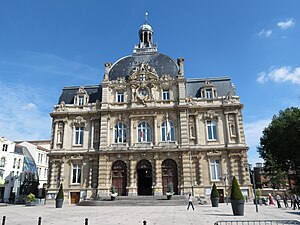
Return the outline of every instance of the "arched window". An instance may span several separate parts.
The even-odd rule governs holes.
[[[164,121],[161,126],[162,128],[162,142],[174,141],[175,140],[174,123],[172,121],[168,120],[166,121]]]
[[[123,123],[120,122],[116,124],[114,130],[114,142],[117,143],[126,143],[126,125]]]
[[[146,122],[141,122],[138,126],[138,142],[150,142],[150,127],[148,123]]]
[[[6,158],[4,157],[2,157],[0,163],[0,167],[5,167],[6,163]]]

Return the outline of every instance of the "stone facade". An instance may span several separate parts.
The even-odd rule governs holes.
[[[143,24],[139,31],[140,44],[135,47],[132,55],[122,58],[115,63],[106,63],[103,82],[99,85],[74,87],[67,87],[63,89],[58,105],[54,106],[54,110],[51,114],[53,121],[51,151],[49,155],[49,192],[56,192],[61,182],[64,186],[65,196],[72,203],[78,202],[80,198],[109,195],[110,186],[115,186],[119,195],[165,195],[169,183],[173,182],[175,194],[195,193],[193,195],[209,195],[212,184],[216,183],[222,196],[226,195],[231,176],[236,176],[245,195],[249,194],[250,186],[249,175],[247,169],[247,147],[245,140],[242,116],[242,105],[233,85],[228,77],[212,78],[186,79],[184,71],[184,58],[179,58],[176,62],[168,56],[158,53],[157,48],[153,43],[153,31],[151,25]]]

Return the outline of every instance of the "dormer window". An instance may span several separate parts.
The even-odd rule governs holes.
[[[78,96],[78,105],[83,106],[84,104],[84,96]]]
[[[213,84],[210,82],[212,81],[206,80],[203,86],[200,90],[201,90],[201,98],[209,99],[216,98],[217,98],[217,91]]]
[[[206,89],[205,92],[205,97],[209,99],[212,98],[213,98],[213,96],[212,89]]]
[[[165,100],[170,100],[170,91],[168,90],[163,90],[162,95],[162,99]]]
[[[76,93],[75,97],[74,98],[74,104],[79,106],[83,106],[87,104],[89,100],[89,94],[88,96],[86,89],[85,91],[84,87],[80,87]]]
[[[124,102],[124,92],[117,92],[116,96],[116,100],[119,104],[120,103]]]

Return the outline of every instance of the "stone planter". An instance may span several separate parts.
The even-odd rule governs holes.
[[[118,194],[116,193],[110,193],[111,199],[113,202],[115,200]]]
[[[233,214],[239,216],[243,216],[244,214],[244,200],[232,200],[231,198],[231,204],[233,212]]]
[[[63,202],[65,200],[61,199],[57,199],[55,200],[56,202],[56,208],[62,208]]]
[[[170,200],[171,199],[173,195],[170,194],[169,196],[167,193],[167,200]]]
[[[216,198],[211,198],[212,207],[218,207],[219,201],[219,197],[214,197]]]

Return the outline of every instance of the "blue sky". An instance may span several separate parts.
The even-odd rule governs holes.
[[[154,41],[158,43],[159,51],[168,55],[175,59],[179,57],[185,57],[185,74],[186,78],[203,77],[230,76],[237,87],[237,93],[244,105],[243,116],[247,142],[249,146],[249,162],[254,163],[259,160],[256,150],[263,128],[267,126],[273,115],[282,109],[292,106],[300,107],[300,13],[300,1],[258,0],[247,1],[241,0],[171,1],[167,0],[159,1],[124,1],[32,0],[21,1],[11,0],[0,0],[0,87],[2,91],[0,98],[2,105],[0,109],[0,135],[16,140],[50,139],[51,118],[49,114],[53,109],[64,86],[98,84],[102,80],[105,62],[114,62],[123,56],[131,54],[134,44],[138,43],[138,29],[143,22],[145,12],[149,12],[148,21],[154,29]]]

